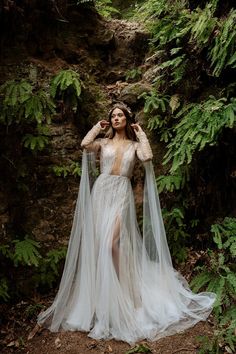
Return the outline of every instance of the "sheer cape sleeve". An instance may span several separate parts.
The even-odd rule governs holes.
[[[81,147],[87,149],[88,151],[92,151],[97,152],[100,148],[100,139],[96,139],[97,135],[99,134],[101,130],[101,126],[99,122],[97,124],[93,126],[93,127],[86,135],[83,139],[81,143]]]
[[[94,226],[92,222],[91,185],[91,180],[89,174],[89,170],[94,171],[95,161],[94,153],[89,153],[84,150],[82,162],[82,174],[80,182],[80,186],[74,216],[64,268],[58,292],[51,306],[45,311],[39,314],[38,319],[38,323],[48,328],[53,332],[57,332],[60,328],[67,329],[65,322],[74,300],[72,294],[76,295],[76,283],[84,288],[83,295],[89,299],[94,292],[95,276],[94,232]],[[89,308],[92,313],[88,313],[88,309],[84,312],[84,318],[81,319],[85,328],[89,329],[90,324],[89,320],[93,314],[93,304]],[[84,299],[80,299],[82,304]]]
[[[147,137],[145,133],[142,131],[138,132],[136,132],[136,135],[139,141],[136,144],[136,153],[138,158],[143,162],[151,160],[153,157],[152,150]]]

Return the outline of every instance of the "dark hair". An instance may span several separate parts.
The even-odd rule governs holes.
[[[109,112],[108,117],[110,123],[111,121],[113,111],[117,108],[121,110],[124,114],[126,118],[126,125],[125,129],[126,133],[128,139],[135,141],[137,140],[136,136],[132,127],[131,126],[132,123],[135,123],[135,118],[130,109],[123,103],[115,103],[112,108]],[[115,133],[115,129],[111,126],[108,131],[106,135],[107,137],[111,139],[114,137]]]

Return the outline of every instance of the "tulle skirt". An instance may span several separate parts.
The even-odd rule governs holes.
[[[170,267],[168,277],[161,273],[160,265],[152,261],[143,248],[143,243],[137,222],[133,194],[130,181],[127,177],[101,174],[96,181],[92,193],[93,218],[95,234],[95,282],[93,291],[87,294],[83,294],[83,285],[86,280],[86,270],[81,276],[74,293],[73,305],[64,326],[65,329],[90,331],[90,336],[95,339],[108,338],[113,338],[131,343],[144,338],[154,340],[166,335],[175,333],[186,328],[207,317],[211,309],[212,298],[203,294],[194,295],[188,288],[186,281]],[[92,265],[88,261],[87,266],[90,270]]]

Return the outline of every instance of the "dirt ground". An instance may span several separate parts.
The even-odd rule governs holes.
[[[199,347],[199,342],[197,337],[203,335],[207,335],[211,336],[213,328],[210,320],[206,322],[200,322],[192,328],[184,332],[168,337],[163,338],[155,342],[142,342],[138,343],[134,346],[130,346],[129,344],[119,341],[112,340],[108,341],[101,340],[97,341],[88,337],[86,333],[78,332],[68,332],[52,333],[48,330],[36,327],[34,320],[29,324],[19,318],[17,326],[15,322],[15,331],[11,328],[9,322],[8,327],[4,326],[1,330],[0,351],[1,354],[11,353],[16,354],[99,354],[124,354],[145,352],[155,354],[191,354],[198,353]],[[140,350],[143,345],[144,351]],[[22,325],[20,328],[20,322]]]

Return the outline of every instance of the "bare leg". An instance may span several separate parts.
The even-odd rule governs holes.
[[[120,233],[120,221],[119,217],[117,217],[115,222],[113,234],[112,241],[112,252],[113,262],[117,275],[118,278],[119,276],[119,251]]]

